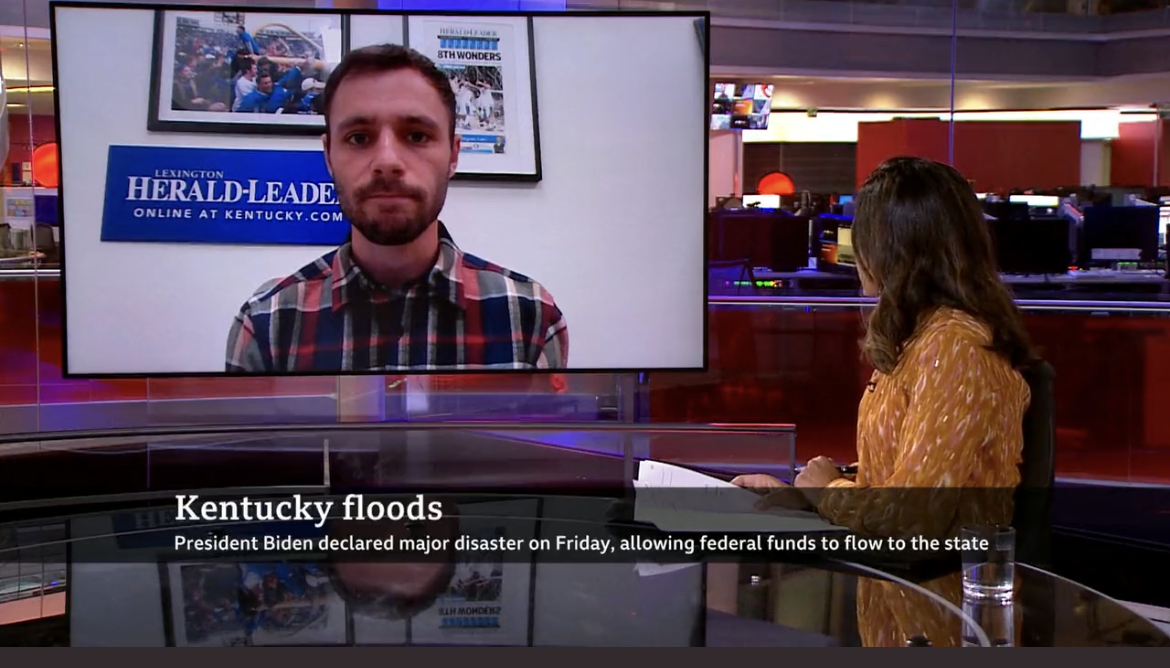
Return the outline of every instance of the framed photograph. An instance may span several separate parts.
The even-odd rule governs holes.
[[[407,17],[406,44],[432,59],[447,74],[456,99],[456,131],[462,142],[456,179],[536,182],[541,180],[541,167],[533,21],[531,17],[422,15]]]
[[[155,132],[209,132],[223,134],[278,134],[307,135],[320,134],[325,126],[321,106],[324,83],[347,49],[346,22],[344,16],[322,13],[280,13],[168,10],[156,10],[148,130]]]
[[[176,647],[205,646],[235,646],[348,645],[348,622],[346,605],[333,588],[323,568],[304,563],[171,562],[160,565],[161,586],[168,645]]]
[[[410,620],[410,645],[531,646],[531,591],[534,572],[533,551],[509,554],[486,552],[472,552],[461,554],[447,591],[439,597],[434,605]],[[485,539],[500,538],[530,540],[537,536],[537,518],[540,512],[540,501],[535,498],[460,504],[460,535]]]

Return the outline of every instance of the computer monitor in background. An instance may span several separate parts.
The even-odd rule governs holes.
[[[856,259],[853,247],[851,235],[851,226],[842,225],[837,228],[837,241],[836,264],[840,266],[856,269]]]
[[[1159,226],[1159,246],[1162,247],[1166,245],[1167,227],[1170,226],[1170,196],[1164,196],[1159,198],[1160,223]]]
[[[1028,204],[1020,202],[998,201],[989,201],[985,200],[982,204],[984,212],[988,215],[1002,221],[1008,221],[1025,222],[1031,219]]]
[[[840,195],[838,198],[838,204],[844,205],[845,204],[851,203],[855,200],[853,195]]]
[[[816,265],[819,270],[834,266],[836,261],[837,232],[840,222],[844,217],[837,214],[818,216],[814,221],[814,235],[812,241],[813,245],[810,254],[817,260]]]
[[[781,207],[781,195],[744,195],[742,199],[743,207],[748,208],[777,209]]]
[[[768,210],[740,210],[713,213],[712,220],[715,229],[715,246],[712,250],[710,260],[718,262],[749,261],[751,267],[781,272],[791,272],[807,267],[809,255],[810,222],[808,218],[789,215]]]
[[[999,271],[1004,274],[1023,275],[1054,275],[1067,273],[1071,264],[1070,237],[1070,220],[1062,217],[1046,217],[1023,221],[993,219],[987,220],[993,241]]]
[[[59,200],[57,194],[34,194],[34,215],[36,224],[55,226],[59,225]]]
[[[855,273],[850,229],[854,218],[834,213],[817,216],[813,224],[813,244],[812,253],[817,260],[816,264],[817,270],[832,273]],[[845,247],[841,247],[840,240],[842,230],[844,230]]]
[[[1083,210],[1084,220],[1079,249],[1078,265],[1082,268],[1098,267],[1115,268],[1125,263],[1154,262],[1157,258],[1160,211],[1158,207],[1141,206],[1133,207],[1094,207]]]
[[[1039,195],[1013,195],[1009,197],[1009,204],[1022,204],[1027,207],[1031,218],[1042,217],[1053,217],[1057,216],[1057,210],[1060,205],[1060,198],[1057,196]]]
[[[771,265],[770,218],[777,215],[771,212],[741,209],[712,212],[711,217],[711,224],[714,242],[709,253],[709,261],[725,263],[745,260],[752,267],[767,267]]]
[[[1111,188],[1106,191],[1109,193],[1111,205],[1115,207],[1124,207],[1129,206],[1131,197],[1144,197],[1145,193],[1145,188]]]
[[[772,232],[773,258],[771,268],[778,272],[792,272],[808,268],[809,264],[812,226],[812,221],[809,217],[785,215],[776,217],[776,224]]]
[[[1025,204],[1031,208],[1055,208],[1059,205],[1060,201],[1058,196],[1039,195],[1011,195],[1008,202],[1015,203],[1021,203]]]

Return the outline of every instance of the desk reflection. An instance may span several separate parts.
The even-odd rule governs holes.
[[[862,647],[900,647],[909,645],[915,638],[925,638],[933,647],[955,647],[964,645],[963,630],[968,624],[963,618],[924,592],[930,592],[951,603],[961,598],[961,573],[922,584],[920,591],[898,583],[863,578],[857,581],[857,625]]]
[[[774,564],[765,566],[739,565],[737,596],[727,597],[726,574],[708,579],[708,645],[724,645],[734,639],[739,645],[752,638],[757,645],[777,646],[810,645],[818,637],[823,645],[874,647],[930,646],[935,647],[990,646],[1000,647],[1103,646],[1170,646],[1170,638],[1146,619],[1114,600],[1042,570],[1017,563],[1016,594],[1007,604],[964,599],[961,576],[958,572],[917,583],[899,582],[860,572],[845,564],[818,566]],[[739,632],[726,629],[741,624]]]

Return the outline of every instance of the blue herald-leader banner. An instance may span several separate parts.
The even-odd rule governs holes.
[[[148,242],[250,245],[339,245],[345,241],[350,228],[342,213],[322,151],[261,150],[144,146],[109,146],[101,236],[105,242]]]

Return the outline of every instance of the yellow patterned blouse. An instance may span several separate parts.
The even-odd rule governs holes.
[[[990,330],[973,316],[943,307],[930,316],[906,348],[897,367],[888,375],[876,371],[860,403],[857,432],[858,472],[855,481],[839,479],[830,484],[816,506],[821,515],[837,524],[867,535],[952,536],[962,524],[1009,523],[1012,512],[1011,495],[1002,492],[1017,487],[1023,443],[1023,417],[1031,398],[1026,381],[1006,360],[984,347],[990,342]],[[998,487],[998,493],[975,492]]]

